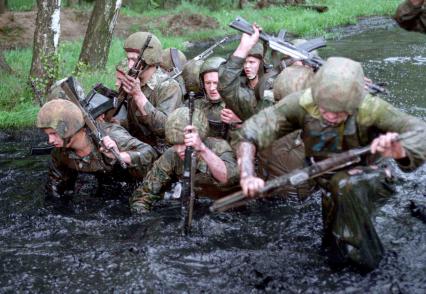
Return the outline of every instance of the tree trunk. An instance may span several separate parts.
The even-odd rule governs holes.
[[[77,66],[77,72],[81,66],[87,65],[91,69],[100,68],[104,68],[107,61],[112,37],[122,2],[122,0],[96,0],[88,26]]]
[[[247,3],[247,0],[239,0],[238,3],[238,9],[244,9],[244,7]]]
[[[45,97],[50,87],[57,78],[59,65],[57,52],[60,32],[60,0],[37,0],[37,7],[38,9],[36,21],[36,27],[34,35],[33,54],[32,63],[29,80],[33,89],[35,98],[42,105],[44,101],[41,97]]]
[[[7,1],[5,0],[0,0],[0,14],[3,14],[7,9]]]

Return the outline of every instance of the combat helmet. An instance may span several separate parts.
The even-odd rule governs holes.
[[[330,112],[347,112],[352,115],[360,105],[366,93],[364,86],[364,74],[361,64],[350,59],[341,57],[330,57],[315,75],[311,84],[312,94],[314,102],[320,107]]]
[[[83,115],[79,108],[72,102],[67,100],[61,99],[55,99],[50,101],[43,105],[39,112],[37,116],[36,126],[39,128],[52,128],[58,133],[61,138],[65,139],[69,138],[80,130],[84,126],[84,122]]]
[[[149,37],[151,38],[148,44],[148,46],[145,50],[142,57],[148,65],[155,65],[161,63],[162,53],[162,47],[161,43],[157,37],[151,33],[147,32],[137,32],[130,35],[125,41],[124,46],[124,50],[127,52],[135,52],[139,54],[142,48]]]
[[[199,72],[199,77],[201,88],[204,89],[204,74],[211,72],[218,72],[219,68],[220,65],[226,61],[224,58],[220,57],[212,57],[207,59],[206,59],[201,66]]]
[[[185,86],[188,92],[192,91],[196,93],[200,93],[201,91],[200,87],[199,78],[200,69],[204,61],[200,60],[196,60],[198,61],[191,61],[185,64],[182,71],[182,77],[184,80]]]
[[[62,79],[55,82],[49,89],[47,94],[46,99],[47,102],[55,99],[64,99],[69,100],[68,96],[65,93],[61,87],[62,83],[64,83],[68,78],[69,77]],[[77,93],[79,100],[83,100],[85,96],[83,87],[81,85],[76,79],[73,79],[74,83],[74,87]]]
[[[250,50],[247,56],[251,56],[257,58],[261,60],[263,60],[264,56],[264,48],[262,44],[263,43],[257,42]]]
[[[187,61],[185,54],[181,51],[175,48],[167,48],[162,50],[162,59],[160,65],[161,67],[167,71],[169,71],[173,70],[173,68],[183,67]],[[177,54],[176,55],[178,60],[174,60],[173,57],[172,53],[174,50]]]
[[[184,144],[184,131],[185,127],[189,125],[189,108],[185,107],[182,107],[175,110],[169,115],[165,124],[165,136],[168,143],[172,145],[179,144]],[[202,141],[207,135],[209,127],[207,118],[204,112],[198,109],[194,109],[192,120],[192,125],[195,126]]]
[[[314,74],[311,68],[303,66],[298,66],[294,65],[296,66],[287,67],[278,75],[273,84],[273,94],[275,101],[279,101],[290,94],[304,89],[308,88]]]

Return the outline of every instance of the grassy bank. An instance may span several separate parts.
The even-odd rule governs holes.
[[[237,33],[226,25],[239,14],[250,21],[257,21],[266,31],[275,32],[283,28],[300,36],[310,36],[327,35],[327,30],[333,27],[356,23],[359,16],[385,15],[392,15],[401,0],[313,0],[309,3],[329,6],[329,11],[321,14],[311,10],[297,8],[275,7],[259,10],[248,7],[243,10],[231,10],[211,11],[206,8],[200,7],[185,3],[172,10],[153,10],[145,12],[143,16],[152,21],[151,31],[157,35],[163,43],[163,47],[176,47],[185,50],[186,41],[194,41],[210,39]],[[33,125],[39,107],[33,103],[30,89],[26,84],[31,62],[32,50],[29,48],[5,52],[6,60],[15,72],[15,75],[7,75],[0,73],[0,128],[23,127]],[[174,14],[190,14],[192,13],[207,15],[217,20],[219,27],[214,29],[198,30],[179,36],[163,34],[164,28],[167,24],[157,20],[163,16]],[[94,72],[83,72],[78,77],[87,91],[96,83],[101,82],[113,88],[114,83],[114,67],[124,56],[122,48],[123,40],[113,39],[107,66],[105,70]],[[82,42],[63,42],[60,46],[59,53],[61,62],[59,78],[72,74],[79,55]],[[143,15],[124,7],[122,13],[129,16],[138,17]]]

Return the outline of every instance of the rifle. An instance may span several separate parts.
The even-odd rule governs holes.
[[[324,160],[314,163],[306,168],[298,169],[288,174],[276,178],[265,183],[264,187],[260,189],[255,198],[265,197],[265,194],[274,190],[284,185],[291,185],[295,186],[304,183],[309,180],[320,176],[326,173],[350,166],[361,161],[361,156],[370,153],[371,145],[369,145],[364,147],[352,149],[335,155]],[[220,212],[225,211],[231,208],[237,207],[245,204],[253,198],[247,198],[241,190],[218,200],[214,202],[210,209],[213,212],[219,211]],[[410,131],[399,135],[395,141],[401,141],[415,136],[423,132],[423,128],[415,131]]]
[[[325,62],[322,58],[314,55],[305,49],[303,45],[296,46],[286,41],[281,38],[270,35],[262,31],[259,37],[262,41],[266,42],[271,49],[282,53],[291,57],[295,59],[300,60],[306,65],[312,67],[315,71],[319,69]],[[236,19],[229,24],[230,27],[242,32],[250,35],[254,33],[253,29],[251,24],[241,17],[237,17]],[[378,93],[387,94],[387,90],[379,85],[372,83],[366,83],[368,90],[371,94],[376,94]]]
[[[224,38],[215,43],[204,51],[190,60],[186,64],[200,60],[204,60],[214,52],[214,49],[223,43],[228,39],[228,37],[224,37]],[[183,70],[184,69],[179,69],[181,70],[177,70],[174,75],[171,76],[172,80],[173,79],[181,75]]]
[[[152,34],[149,34],[144,44],[140,50],[140,53],[136,62],[134,63],[133,67],[128,70],[127,75],[128,75],[134,78],[138,78],[141,73],[146,69],[147,65],[144,59],[143,60],[143,55],[145,51],[149,46],[149,44],[152,38]],[[109,111],[105,114],[105,120],[110,121],[113,116],[117,114],[122,105],[127,99],[128,94],[125,92],[123,86],[120,86],[117,97],[117,107]]]
[[[182,200],[181,204],[182,220],[183,224],[182,229],[182,234],[187,235],[190,231],[192,222],[194,199],[195,201],[194,184],[194,180],[196,164],[196,159],[193,147],[189,146],[185,150],[184,166],[182,184]],[[189,124],[192,125],[192,118],[194,110],[194,99],[195,93],[191,91],[189,94]]]
[[[91,131],[91,135],[95,140],[99,146],[103,146],[107,150],[111,151],[114,156],[120,164],[122,168],[127,168],[126,164],[118,153],[113,149],[109,149],[104,146],[103,141],[104,136],[105,138],[105,133],[101,126],[100,126],[88,111],[82,106],[80,101],[76,93],[74,85],[75,82],[74,77],[70,77],[65,80],[61,85],[61,86],[65,93],[70,99],[82,112],[85,123],[90,130]]]
[[[30,155],[33,156],[43,155],[47,155],[51,154],[51,151],[55,148],[54,145],[46,145],[42,146],[36,146],[31,147],[30,151]]]

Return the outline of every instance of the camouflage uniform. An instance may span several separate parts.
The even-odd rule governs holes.
[[[333,77],[334,83],[317,76],[331,70],[327,63],[332,64],[337,58],[330,58],[317,74],[313,82],[312,88],[292,94],[272,107],[260,112],[245,122],[234,143],[239,142],[251,142],[261,149],[267,147],[278,138],[296,130],[302,130],[302,137],[305,144],[306,156],[309,162],[320,160],[333,154],[369,144],[374,137],[381,133],[388,132],[402,133],[419,129],[425,129],[426,125],[422,120],[403,113],[378,97],[364,94],[363,73],[357,80],[357,86],[347,81],[341,82],[340,78],[348,72],[354,72],[347,64]],[[329,176],[320,177],[317,181],[327,192],[323,196],[323,214],[325,233],[325,242],[331,247],[331,256],[340,261],[352,261],[368,269],[376,267],[383,254],[383,248],[370,219],[371,205],[370,201],[379,196],[386,196],[392,193],[392,185],[384,170],[371,168],[367,165],[373,158],[365,157],[360,168],[361,174],[351,175],[346,169]],[[409,157],[396,161],[402,170],[409,171],[419,166],[424,162],[426,155],[425,134],[401,142]],[[336,112],[351,108],[354,110],[345,122],[337,126],[325,125],[319,111],[320,97],[327,97],[328,92],[331,97],[326,110]]]
[[[425,5],[415,6],[408,0],[406,0],[398,6],[398,8],[394,17],[401,27],[407,30],[411,31],[415,31],[419,32],[426,33],[426,10]]]
[[[208,132],[208,128],[207,119],[204,113],[196,109],[193,115],[193,124],[197,129],[199,135],[205,146],[217,155],[225,164],[227,173],[227,180],[225,184],[219,183],[212,175],[206,162],[199,158],[197,160],[194,183],[194,189],[197,195],[201,193],[207,196],[215,198],[229,194],[231,189],[235,189],[238,182],[238,171],[235,156],[229,144],[224,140],[216,138],[209,138],[203,139]],[[165,151],[161,157],[156,161],[144,180],[143,184],[134,192],[130,202],[132,210],[137,213],[145,212],[151,208],[153,202],[162,198],[162,196],[172,183],[182,178],[184,163],[172,147]],[[187,108],[179,108],[172,113],[168,119],[166,126],[166,137],[169,144],[183,144],[184,128],[189,123]]]
[[[78,172],[91,173],[103,178],[113,177],[121,173],[121,180],[130,180],[129,176],[136,180],[141,181],[157,157],[157,155],[153,148],[131,136],[124,128],[116,124],[104,123],[100,125],[105,131],[117,144],[118,150],[127,152],[131,158],[131,163],[125,171],[120,169],[115,159],[111,159],[106,156],[97,149],[95,144],[92,140],[92,152],[86,156],[80,158],[72,149],[66,148],[55,148],[52,152],[52,161],[49,168],[49,178],[46,186],[49,196],[56,198],[61,198],[66,190],[73,190]]]
[[[144,107],[144,111],[148,114],[143,115],[139,110],[133,97],[128,98],[128,119],[127,123],[130,134],[155,147],[160,153],[162,148],[164,135],[164,125],[168,115],[175,109],[182,104],[182,91],[178,82],[169,78],[167,74],[158,67],[161,61],[162,50],[160,41],[153,34],[146,32],[136,32],[129,36],[124,43],[124,50],[127,52],[135,52],[140,54],[141,49],[149,38],[148,46],[142,56],[146,64],[150,66],[157,66],[157,70],[150,78],[145,85],[141,85],[141,90],[148,100]]]
[[[199,109],[205,113],[208,119],[209,123],[209,130],[208,137],[213,137],[225,139],[227,138],[229,127],[229,125],[222,122],[221,119],[221,111],[226,107],[225,102],[221,100],[213,102],[208,100],[208,99],[205,95],[204,97],[196,100],[195,103],[195,107]]]

